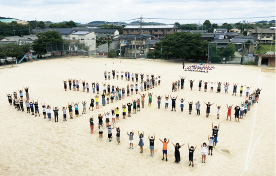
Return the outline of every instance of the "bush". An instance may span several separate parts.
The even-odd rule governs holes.
[[[254,61],[247,61],[249,62],[244,62],[243,65],[256,65]]]
[[[116,53],[114,49],[112,51],[111,49],[108,53],[108,58],[115,58],[116,57]]]
[[[212,55],[211,62],[214,63],[221,63],[222,60],[220,56],[218,55],[214,55],[213,57]]]

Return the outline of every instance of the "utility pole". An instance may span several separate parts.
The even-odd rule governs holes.
[[[162,42],[161,44],[161,60],[162,58]]]
[[[121,53],[122,55],[121,50],[121,41],[120,44],[120,59],[121,57]]]
[[[210,56],[209,51],[210,53],[209,48],[209,44],[211,43],[208,43],[208,52],[207,65],[209,62],[209,58]]]
[[[136,53],[136,35],[135,37],[135,43],[134,41],[135,47],[135,60],[137,58]]]

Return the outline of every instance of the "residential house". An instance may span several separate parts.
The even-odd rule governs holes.
[[[225,38],[227,31],[227,29],[223,29],[217,28],[219,29],[214,29],[214,34],[215,34],[214,38],[217,39],[225,39],[226,37]]]
[[[135,35],[124,35],[119,37],[119,55],[123,57],[128,57],[143,58],[146,56],[146,52],[148,51],[147,47],[148,47],[146,43],[147,43],[147,41],[151,39],[151,35],[147,34],[139,34]]]
[[[216,39],[210,43],[215,44],[216,44],[216,48],[226,48],[230,43],[230,39]]]
[[[225,38],[230,39],[234,38],[235,37],[240,35],[236,32],[228,32],[225,34]]]
[[[81,43],[83,43],[87,46],[89,51],[96,51],[96,36],[94,32],[84,31],[78,31],[76,32],[72,32],[74,33],[70,34],[70,40],[71,42],[78,41]]]
[[[41,29],[43,28],[36,28],[38,29],[33,29],[33,31],[35,34],[39,33],[43,33],[49,31],[55,31],[59,33],[65,41],[66,40],[70,40],[70,34],[74,33],[72,32],[77,32],[74,29],[70,28],[47,28]]]
[[[115,38],[119,36],[119,31],[116,29],[109,29],[93,28],[89,28],[83,27],[85,28],[72,28],[76,31],[86,31],[93,32],[95,33],[97,37],[106,37]]]
[[[266,52],[266,53],[258,55],[258,66],[262,66],[271,67],[275,68],[275,52]]]
[[[14,43],[18,45],[31,44],[38,38],[36,35],[25,35],[23,36],[10,36],[4,37],[1,41],[2,44],[7,43]]]
[[[175,33],[175,29],[174,25],[145,25],[143,26],[126,26],[123,31],[123,34],[126,35],[132,35],[143,34],[147,34],[152,35],[155,39],[164,37],[164,36],[169,34],[173,34]]]
[[[234,29],[230,29],[229,32],[234,32],[240,34],[241,32],[241,30],[236,28],[232,28]]]
[[[227,29],[217,28],[218,29],[214,29],[214,33],[227,33],[229,31]]]
[[[257,41],[260,43],[275,43],[275,29],[273,28],[262,28],[258,27],[249,31],[249,35],[251,35],[257,38]]]
[[[208,41],[209,41],[209,42],[214,40],[215,34],[213,33],[202,33],[202,39]]]
[[[245,51],[244,55],[253,54],[255,49],[257,45],[256,46],[256,41],[255,37],[251,36],[238,36],[236,37],[235,37],[231,39],[231,43],[236,45],[237,52],[238,51],[243,51],[243,48],[245,48],[245,49],[244,52]]]

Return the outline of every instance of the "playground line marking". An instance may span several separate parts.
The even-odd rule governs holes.
[[[256,116],[258,108],[258,103],[256,103],[256,106],[254,112],[253,124],[251,133],[249,145],[246,158],[244,172],[246,172],[248,168],[249,163],[249,159],[251,152],[250,153],[253,139],[255,126],[256,120]],[[257,85],[259,88],[261,76],[261,68],[260,70],[258,79],[258,83]],[[255,142],[254,149],[256,144]]]

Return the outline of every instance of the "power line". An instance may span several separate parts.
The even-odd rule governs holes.
[[[205,19],[212,20],[228,20],[235,19],[239,20],[244,19],[253,19],[268,18],[275,18],[276,16],[257,16],[255,17],[243,17],[237,18],[239,17],[227,18],[204,18],[206,19],[200,18],[178,18],[180,19],[176,18],[177,19],[171,18],[142,18],[145,19],[150,19],[165,20],[187,20],[185,21],[194,20],[207,20]],[[140,20],[140,18],[133,18],[135,19],[121,20],[124,21],[129,21]]]

